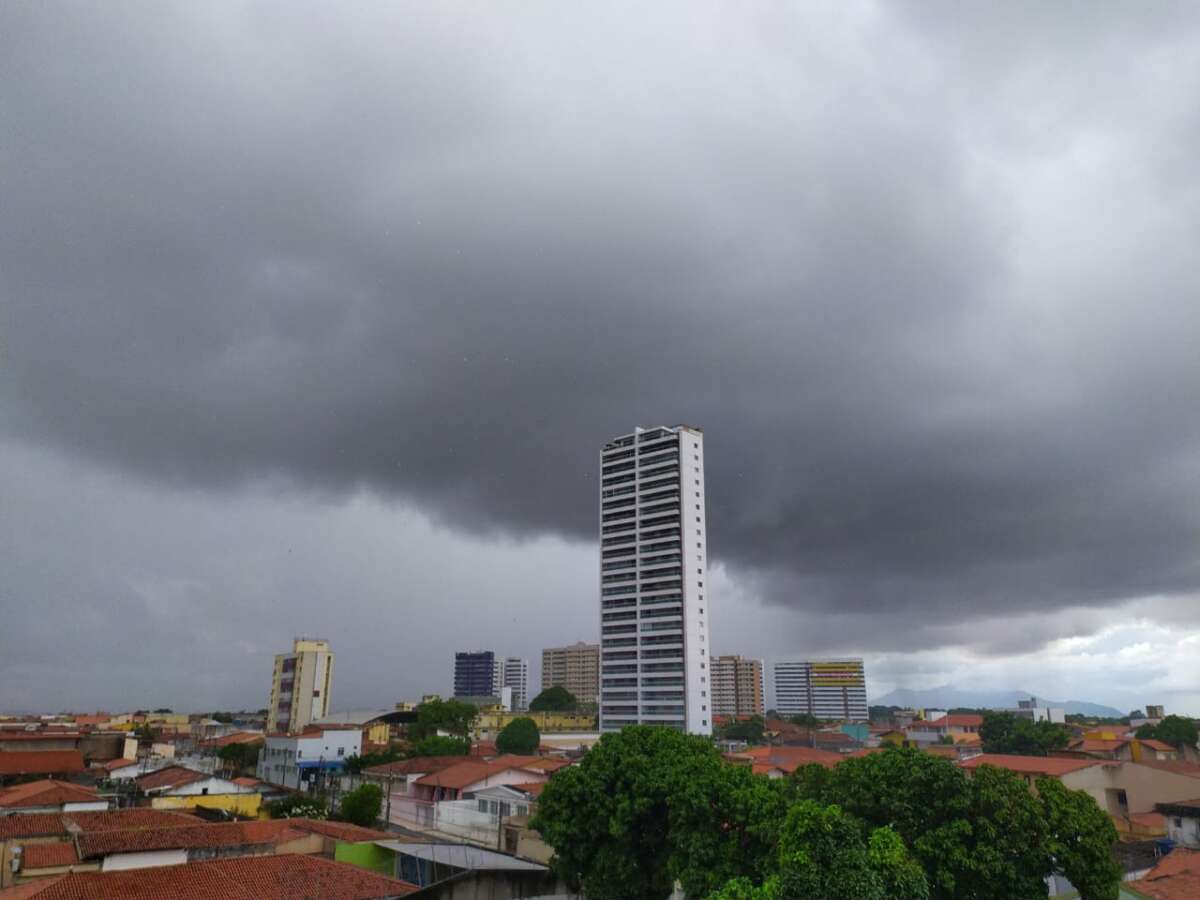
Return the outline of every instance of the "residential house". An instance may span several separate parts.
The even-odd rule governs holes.
[[[418,890],[414,885],[354,866],[310,856],[290,854],[276,856],[228,858],[126,871],[78,872],[0,892],[0,900],[64,900],[68,898],[86,897],[90,900],[125,900],[130,897],[220,897],[226,900],[296,900],[313,897],[327,897],[342,900],[392,900]]]
[[[0,785],[23,779],[27,776],[42,776],[46,777],[76,775],[85,771],[84,759],[78,750],[0,751]]]
[[[320,784],[324,784],[329,776],[340,774],[345,768],[346,758],[362,753],[362,729],[356,726],[332,727],[317,726],[295,735],[276,733],[266,735],[255,773],[259,779],[294,789],[314,789]]]
[[[455,900],[461,898],[570,897],[566,888],[547,866],[496,851],[460,843],[440,843],[393,840],[379,842],[379,848],[392,854],[395,873],[400,879],[421,886],[421,897]]]
[[[810,747],[767,746],[750,748],[741,752],[726,754],[725,758],[732,763],[751,766],[755,774],[762,774],[772,778],[781,778],[791,774],[806,765],[815,763],[831,769],[847,757],[843,754]]]
[[[137,790],[150,800],[151,809],[189,809],[201,806],[207,809],[217,809],[246,816],[257,816],[261,805],[261,794],[253,787],[181,766],[169,766],[141,775],[134,780]]]
[[[1072,758],[1010,756],[997,754],[983,754],[961,763],[968,771],[980,765],[995,765],[1018,773],[1032,786],[1040,774],[1056,777],[1071,789],[1086,791],[1112,817],[1119,830],[1130,836],[1154,836],[1166,833],[1166,822],[1156,808],[1158,804],[1185,800],[1200,794],[1200,765],[1181,761],[1143,760],[1139,762],[1102,760],[1084,757]]]
[[[1194,900],[1200,896],[1200,852],[1186,849],[1176,849],[1161,859],[1157,865],[1141,879],[1130,882],[1128,886],[1138,891],[1141,896],[1157,900]]]
[[[1156,804],[1156,811],[1164,817],[1167,837],[1179,846],[1194,850],[1200,850],[1200,799],[1193,799]]]
[[[51,779],[43,779],[15,785],[0,790],[0,816],[20,814],[91,811],[106,810],[109,806],[109,800],[99,796],[95,788]]]

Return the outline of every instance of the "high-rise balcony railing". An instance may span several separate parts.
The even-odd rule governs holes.
[[[643,479],[638,486],[639,496],[644,496],[648,493],[672,489],[679,490],[678,469],[673,475],[669,472],[657,472],[643,475]]]
[[[677,501],[676,503],[661,503],[647,506],[645,505],[640,506],[636,512],[639,517],[643,517],[643,523],[653,516],[662,515],[669,515],[680,516],[680,506]]]
[[[641,541],[659,542],[673,537],[679,539],[680,531],[677,525],[675,528],[661,529],[643,532],[638,536]]]
[[[640,587],[640,593],[645,594],[654,592],[669,591],[682,591],[682,582],[678,580],[664,581],[643,582]]]
[[[642,609],[640,613],[640,618],[645,619],[676,618],[681,618],[683,613],[682,605],[674,604],[670,606]]]

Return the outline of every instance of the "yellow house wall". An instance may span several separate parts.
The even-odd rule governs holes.
[[[540,732],[554,733],[576,731],[590,731],[595,730],[597,723],[595,715],[557,712],[514,712],[486,710],[480,712],[475,721],[476,732],[499,732],[516,718],[528,718],[534,721]]]
[[[244,794],[200,794],[181,796],[161,796],[152,798],[151,805],[152,809],[190,809],[200,806],[211,809],[219,809],[253,817],[258,816],[262,802],[261,793],[246,793]]]

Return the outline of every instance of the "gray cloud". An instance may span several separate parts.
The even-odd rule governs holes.
[[[996,612],[1097,606],[1198,589],[1200,313],[1195,303],[1197,16],[1186,4],[1136,12],[1085,7],[833,4],[827,7],[572,6],[383,5],[345,10],[305,4],[59,8],[43,4],[0,11],[3,212],[0,216],[0,431],[11,440],[171,489],[238,495],[265,483],[335,502],[362,489],[417,508],[453,531],[500,537],[593,535],[597,445],[637,423],[692,421],[708,433],[711,549],[730,574],[774,606],[854,614],[863,647],[899,640],[897,622],[926,616],[959,625]],[[920,645],[945,638],[926,629],[903,633]]]

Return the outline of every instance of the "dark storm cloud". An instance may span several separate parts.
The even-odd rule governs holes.
[[[10,438],[175,486],[222,491],[268,478],[333,496],[362,487],[409,501],[454,528],[490,534],[592,536],[598,445],[637,424],[691,422],[706,429],[712,552],[779,605],[963,621],[997,610],[1097,604],[1197,589],[1200,310],[1195,303],[1197,18],[1189,7],[1161,7],[1137,21],[1083,7],[1039,5],[769,8],[493,6],[26,6],[0,12],[3,212],[0,216],[0,306],[5,330],[0,425]]]

